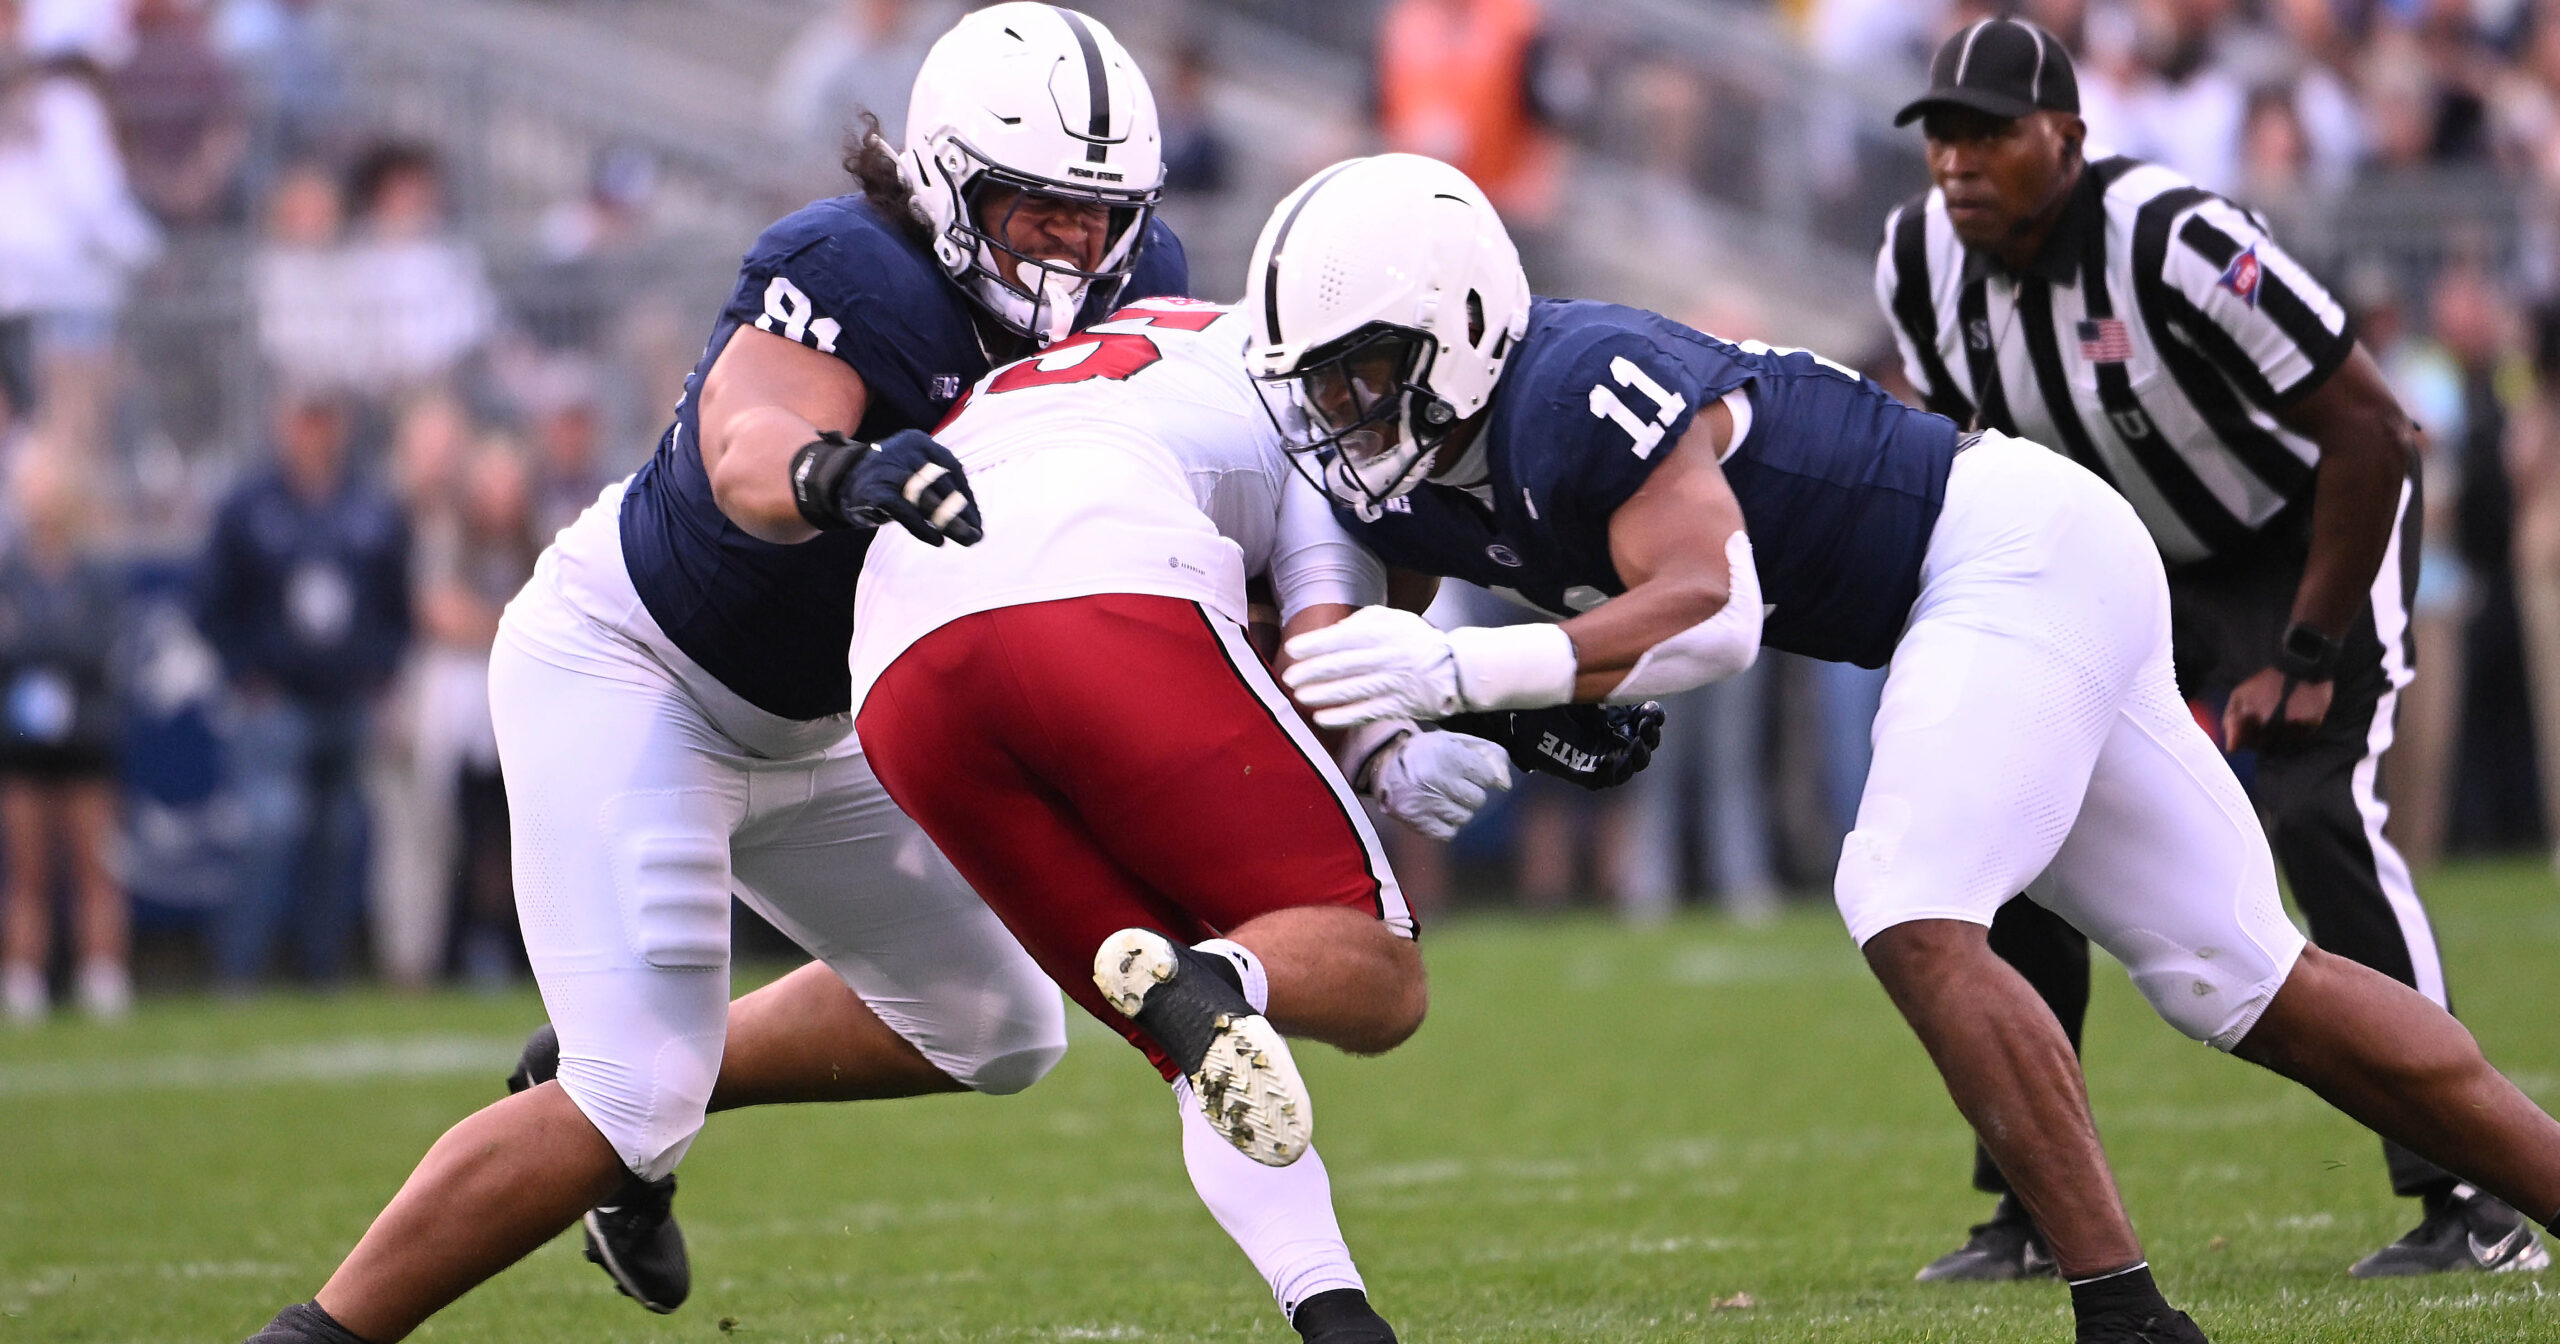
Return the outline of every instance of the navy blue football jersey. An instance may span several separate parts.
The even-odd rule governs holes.
[[[1390,565],[1464,580],[1511,595],[1558,616],[1578,614],[1625,590],[1610,559],[1609,518],[1648,478],[1663,448],[1678,441],[1703,405],[1746,387],[1754,414],[1746,439],[1721,465],[1742,507],[1768,614],[1763,644],[1812,657],[1878,667],[1888,659],[1919,590],[1921,565],[1960,433],[1952,421],[1905,406],[1859,375],[1808,353],[1726,342],[1648,312],[1605,303],[1534,299],[1528,329],[1497,384],[1486,429],[1489,495],[1427,481],[1368,521],[1338,509],[1344,523]]]
[[[929,429],[992,365],[976,331],[970,304],[922,244],[879,216],[865,197],[849,195],[814,202],[768,228],[751,249],[654,457],[634,477],[622,502],[621,535],[625,565],[646,608],[677,646],[749,703],[784,718],[807,720],[850,710],[848,652],[856,581],[871,538],[869,531],[829,531],[796,545],[765,542],[738,528],[717,506],[699,450],[697,406],[703,380],[739,327],[751,325],[837,357],[862,377],[869,399],[855,437],[872,441],[905,428]],[[1077,325],[1081,326],[1128,299],[1188,295],[1186,254],[1168,227],[1152,219],[1127,283],[1115,295],[1094,295]]]

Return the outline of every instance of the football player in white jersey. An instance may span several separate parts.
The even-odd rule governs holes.
[[[1370,1053],[1396,1046],[1420,1023],[1425,996],[1412,919],[1349,781],[1279,689],[1248,641],[1247,575],[1267,574],[1284,629],[1325,623],[1386,595],[1383,567],[1342,532],[1324,498],[1296,474],[1238,361],[1243,325],[1216,306],[1148,300],[980,383],[940,436],[972,475],[989,538],[965,553],[881,541],[857,604],[852,663],[858,727],[881,781],[1071,997],[1140,1047],[1174,1086],[1194,1182],[1309,1338],[1388,1341],[1333,1226],[1327,1175],[1309,1145],[1313,1110],[1280,1032]],[[1376,726],[1344,749],[1393,791],[1418,788],[1462,814],[1509,780],[1502,747],[1404,722]]]

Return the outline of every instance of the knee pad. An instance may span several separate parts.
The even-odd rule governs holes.
[[[1046,1076],[1066,1053],[1066,1043],[1061,1039],[1053,1044],[1019,1050],[985,1058],[979,1061],[968,1077],[958,1079],[973,1090],[992,1095],[1008,1095],[1025,1090]]]
[[[627,1168],[641,1180],[655,1180],[673,1171],[702,1127],[724,1047],[725,1031],[665,1040],[647,1062],[615,1060],[565,1049],[559,1059],[557,1081],[611,1146]]]
[[[725,826],[689,790],[624,793],[605,802],[601,821],[607,839],[607,859],[630,950],[649,966],[674,969],[707,969],[727,966],[729,954],[730,854]]]
[[[1028,975],[1002,971],[974,997],[968,1011],[953,1013],[953,1004],[942,1004],[934,1022],[923,1021],[888,1005],[873,1003],[874,1011],[946,1075],[970,1090],[1002,1096],[1025,1090],[1043,1078],[1067,1052],[1067,1039],[1061,995],[1053,983],[1025,960],[1022,967]]]
[[[2206,946],[2189,949],[2147,930],[2131,930],[2118,937],[2110,951],[2124,963],[2135,986],[2163,1019],[2188,1037],[2228,1052],[2253,1027],[2299,955],[2299,940],[2288,955],[2274,956],[2248,939],[2234,939],[2229,947]]]
[[[977,1048],[952,1077],[974,1090],[999,1096],[1019,1092],[1039,1081],[1062,1059],[1068,1047],[1062,997],[1053,982],[1035,970],[1032,977],[1007,976],[1007,984],[990,987],[989,1002],[1002,1008],[989,1014]]]

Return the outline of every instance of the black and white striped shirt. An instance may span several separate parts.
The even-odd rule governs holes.
[[[2157,165],[2113,157],[2089,164],[2047,243],[2023,274],[1961,244],[1935,189],[1894,211],[1877,264],[1877,296],[1895,330],[1908,373],[1932,411],[2046,444],[2095,471],[2130,500],[2173,566],[2239,550],[2289,505],[2308,503],[2319,446],[2280,424],[2277,416],[2323,383],[2355,347],[2344,311],[2249,212]]]

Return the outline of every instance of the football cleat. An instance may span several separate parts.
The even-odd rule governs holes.
[[[689,1259],[681,1231],[671,1212],[676,1180],[672,1174],[652,1183],[632,1176],[612,1202],[588,1211],[583,1221],[586,1257],[604,1270],[620,1292],[654,1313],[671,1314],[688,1297],[690,1285]],[[548,1022],[531,1033],[506,1084],[511,1095],[552,1080],[557,1076],[560,1050],[556,1029]]]
[[[2348,1271],[2355,1278],[2405,1277],[2450,1272],[2478,1271],[2495,1273],[2540,1271],[2550,1265],[2550,1256],[2533,1224],[2511,1206],[2467,1184],[2457,1184],[2448,1194],[2427,1198],[2424,1219],[2407,1234],[2356,1262]]]
[[[2121,1313],[2080,1320],[2075,1327],[2075,1344],[2211,1344],[2210,1340],[2185,1312],[2167,1308],[2137,1314]]]
[[[506,1088],[511,1095],[556,1078],[559,1063],[560,1047],[556,1029],[546,1022],[529,1035],[514,1069],[506,1078]]]
[[[1213,958],[1146,929],[1125,929],[1109,937],[1095,955],[1094,980],[1108,1002],[1161,1045],[1190,1080],[1209,1125],[1249,1158],[1268,1166],[1286,1166],[1297,1160],[1311,1143],[1312,1109],[1305,1086],[1283,1037],[1214,966]]]
[[[607,1272],[619,1291],[655,1314],[674,1312],[690,1293],[690,1269],[684,1239],[670,1209],[677,1182],[672,1173],[655,1181],[629,1180],[611,1203],[593,1208],[583,1217],[587,1258]]]
[[[1291,1325],[1299,1332],[1305,1344],[1397,1344],[1397,1337],[1389,1324],[1374,1310],[1362,1290],[1345,1288],[1318,1293],[1300,1302],[1290,1317]]]
[[[1915,1276],[1918,1281],[1991,1282],[2050,1277],[2056,1273],[2055,1263],[2042,1236],[2013,1194],[2003,1196],[1990,1221],[1969,1228],[1969,1238],[1963,1245],[1922,1267]]]

